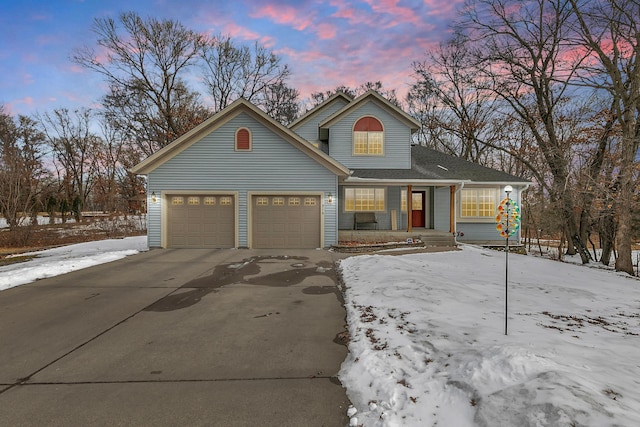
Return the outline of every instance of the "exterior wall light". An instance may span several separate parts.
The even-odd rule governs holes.
[[[328,194],[328,198],[327,200],[329,205],[333,204],[333,195],[331,192]]]
[[[157,197],[154,191],[153,193],[152,191],[151,196],[151,202],[155,204],[157,201]]]

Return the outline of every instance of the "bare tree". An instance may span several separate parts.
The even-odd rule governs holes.
[[[578,45],[587,48],[593,60],[585,63],[581,76],[588,85],[608,92],[612,99],[612,113],[619,124],[621,133],[620,148],[620,158],[616,197],[617,224],[616,241],[618,253],[615,270],[634,274],[631,255],[632,243],[632,215],[637,189],[637,158],[640,145],[640,66],[639,62],[640,52],[640,2],[636,0],[595,0],[591,1],[569,0],[577,17]]]
[[[0,105],[0,213],[6,220],[11,230],[15,230],[20,226],[27,226],[24,221],[31,216],[35,216],[40,205],[39,197],[43,188],[42,184],[47,174],[42,162],[44,137],[43,133],[38,129],[38,122],[26,116],[19,116],[16,122]],[[29,233],[22,233],[19,240],[12,243],[21,244],[27,244]]]
[[[209,38],[202,48],[201,55],[203,62],[203,79],[209,94],[213,100],[215,112],[221,110],[237,99],[243,98],[258,106],[274,118],[286,122],[293,120],[292,113],[297,113],[297,103],[298,91],[287,87],[286,82],[290,74],[289,66],[281,64],[281,59],[273,52],[257,42],[250,46],[237,44],[228,35]]]
[[[152,152],[166,145],[202,120],[202,109],[195,94],[188,89],[185,83],[187,69],[196,62],[199,54],[206,42],[203,36],[185,28],[181,23],[171,20],[143,19],[134,12],[120,14],[118,22],[111,18],[99,18],[94,21],[94,31],[98,37],[97,44],[106,54],[87,47],[76,51],[73,57],[74,61],[105,76],[110,86],[110,93],[104,100],[113,113],[120,111],[121,115],[138,124],[133,129],[144,131],[136,139],[148,141]]]
[[[305,110],[309,110],[319,105],[337,93],[341,93],[353,99],[371,90],[375,91],[387,100],[396,106],[401,107],[401,103],[398,99],[396,89],[389,89],[385,88],[382,82],[378,81],[374,82],[369,81],[359,85],[358,87],[351,87],[342,85],[338,86],[332,90],[321,91],[312,93],[309,99],[303,102]]]
[[[173,104],[171,108],[172,121],[174,128],[169,127],[167,121],[159,112],[154,102],[140,90],[115,85],[111,85],[109,93],[103,98],[104,115],[110,123],[126,135],[127,140],[144,156],[148,156],[154,153],[187,131],[204,121],[211,114],[200,102],[198,94],[189,90],[182,82],[178,82],[173,92]]]
[[[92,114],[91,110],[83,109],[71,112],[67,109],[57,109],[50,113],[46,113],[43,117],[47,139],[55,159],[54,163],[58,169],[67,205],[71,207],[77,221],[81,220],[81,212],[92,190],[99,172],[99,155],[103,150],[102,140],[91,131],[91,124]]]
[[[469,50],[470,46],[463,35],[458,33],[452,39],[440,44],[438,48],[428,51],[426,60],[412,63],[415,81],[411,86],[407,99],[410,111],[422,120],[422,133],[426,143],[434,148],[465,159],[479,163],[486,157],[490,144],[496,145],[497,128],[493,126],[496,118],[496,98],[492,91],[486,89],[486,83],[481,80],[483,76],[474,69],[475,59]]]
[[[571,160],[573,140],[559,131],[558,121],[561,116],[561,109],[567,98],[570,85],[584,57],[571,51],[568,42],[573,9],[569,0],[539,0],[523,2],[510,0],[477,0],[467,8],[464,24],[468,33],[475,40],[479,66],[476,70],[492,80],[491,89],[527,126],[545,160],[553,179],[549,186],[550,196],[564,220],[569,254],[585,247],[579,242],[578,227],[574,210],[575,204],[568,185],[571,175]],[[583,263],[589,262],[588,252],[579,250]]]

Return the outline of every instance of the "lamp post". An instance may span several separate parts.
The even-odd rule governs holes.
[[[498,213],[496,217],[496,228],[506,240],[505,247],[505,335],[508,335],[508,266],[509,244],[509,237],[516,233],[519,227],[520,217],[519,209],[517,203],[510,199],[510,194],[514,189],[508,184],[504,189],[507,197],[503,199],[498,207]]]
[[[508,185],[504,188],[506,195],[506,202],[505,204],[507,221],[506,222],[506,227],[505,262],[505,330],[504,334],[508,336],[508,265],[509,245],[510,225],[511,225],[509,220],[511,203],[510,194],[513,190],[512,186]]]

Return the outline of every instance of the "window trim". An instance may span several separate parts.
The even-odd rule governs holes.
[[[252,151],[253,147],[252,140],[252,133],[250,129],[246,127],[241,127],[237,129],[236,129],[234,137],[235,145],[234,144],[235,151],[240,152],[245,152]],[[249,142],[249,147],[247,148],[239,148],[238,145],[238,134],[243,130],[248,132]]]
[[[459,206],[457,210],[458,217],[461,221],[474,222],[494,222],[497,211],[497,206],[499,202],[499,189],[494,187],[466,187],[461,189],[459,199]],[[480,209],[480,192],[490,192],[493,199],[492,203],[493,209],[492,213],[489,215],[479,215]],[[471,191],[475,193],[475,215],[463,215],[463,203],[464,193],[468,192]]]
[[[385,142],[385,128],[382,121],[376,117],[372,115],[365,115],[358,118],[354,123],[352,129],[352,156],[359,156],[380,157],[385,156],[386,145]],[[361,133],[365,133],[365,131],[356,131],[355,129],[357,124],[362,120],[368,118],[374,119],[379,123],[382,128],[382,131],[366,131],[367,135],[367,153],[360,153],[356,152],[356,132]],[[381,144],[382,146],[380,153],[371,153],[369,149],[369,137],[370,133],[380,134],[382,138]]]
[[[347,213],[364,212],[387,212],[388,203],[387,200],[387,187],[359,187],[344,187],[343,196],[344,203],[342,208],[343,212]],[[360,190],[362,189],[366,189],[374,191],[373,209],[359,210],[357,209],[357,205],[356,190]],[[348,209],[348,201],[349,199],[347,195],[347,191],[353,191],[354,209]],[[382,191],[382,209],[377,209],[378,201],[376,198],[377,189]]]

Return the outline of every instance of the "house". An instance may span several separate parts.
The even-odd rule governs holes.
[[[496,207],[504,196],[505,184],[514,187],[510,197],[520,203],[520,194],[530,183],[523,179],[420,146],[412,145],[412,134],[420,127],[417,121],[374,91],[370,91],[355,99],[338,92],[287,127],[281,125],[248,101],[240,99],[134,167],[131,172],[146,175],[148,192],[148,247],[233,248],[323,248],[337,244],[339,240],[353,239],[361,228],[372,228],[374,233],[395,232],[408,237],[430,232],[456,236],[459,241],[488,243],[502,240],[495,228]]]

